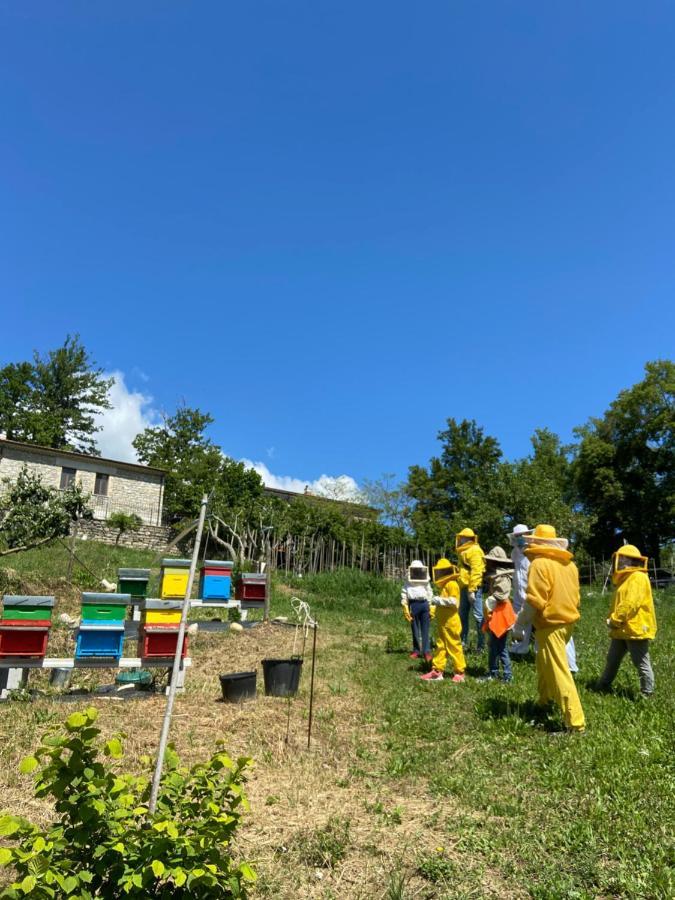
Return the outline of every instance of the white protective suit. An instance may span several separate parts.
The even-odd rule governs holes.
[[[525,555],[518,539],[531,531],[526,525],[518,524],[509,536],[512,547],[511,558],[514,564],[513,585],[513,597],[512,601],[514,612],[518,615],[525,603],[528,573],[530,562]],[[526,654],[529,650],[531,640],[532,624],[523,626],[523,638],[517,641],[513,640],[509,648],[510,654]]]

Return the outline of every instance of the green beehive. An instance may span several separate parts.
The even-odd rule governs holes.
[[[128,594],[133,598],[146,599],[148,592],[148,585],[150,577],[150,569],[120,568],[118,571],[118,590],[120,594]]]
[[[54,596],[4,595],[0,619],[7,620],[47,621],[51,620],[55,600]]]
[[[94,593],[82,592],[82,623],[112,623],[123,622],[126,616],[127,607],[131,601],[130,594]]]

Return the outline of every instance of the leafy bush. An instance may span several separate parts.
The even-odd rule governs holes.
[[[71,523],[79,518],[91,518],[93,512],[87,507],[88,497],[77,483],[65,491],[58,491],[44,484],[40,476],[32,472],[24,465],[13,483],[10,479],[3,479],[5,490],[0,501],[0,554],[14,553],[65,536],[69,533]]]
[[[20,769],[24,774],[35,772],[35,797],[53,799],[58,819],[44,830],[15,815],[0,816],[0,837],[11,838],[15,845],[0,848],[0,865],[12,867],[17,879],[0,894],[1,898],[74,898],[86,900],[97,897],[245,898],[248,883],[255,881],[255,873],[246,863],[234,864],[229,847],[247,804],[242,788],[249,760],[242,758],[234,762],[219,748],[208,762],[183,769],[172,747],[167,752],[156,813],[151,816],[148,810],[151,777],[117,773],[111,763],[100,759],[100,752],[111,761],[123,758],[122,734],[107,741],[97,741],[100,730],[93,726],[98,710],[91,708],[75,714],[45,734],[34,756],[23,760]],[[152,761],[145,757],[144,764],[150,768]]]

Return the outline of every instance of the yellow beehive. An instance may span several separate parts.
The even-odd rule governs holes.
[[[163,599],[167,599],[184,598],[188,585],[190,561],[178,559],[164,559],[162,562],[161,573],[160,596]]]

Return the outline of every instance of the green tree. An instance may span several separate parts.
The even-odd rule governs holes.
[[[101,429],[95,422],[96,413],[110,408],[108,394],[113,380],[103,378],[101,369],[96,367],[77,335],[68,335],[62,346],[42,356],[36,352],[32,363],[24,362],[5,366],[0,372],[0,430],[12,439],[39,444],[57,449],[69,449],[93,455],[99,455],[94,435]]]
[[[410,469],[406,490],[412,501],[411,521],[421,544],[433,547],[454,547],[454,534],[466,525],[475,529],[484,544],[496,543],[503,536],[504,520],[499,478],[501,451],[498,441],[485,433],[473,420],[457,421],[451,417],[447,422],[447,428],[437,434],[442,446],[440,455],[431,459],[428,468],[413,465]]]
[[[115,546],[117,546],[122,536],[126,533],[138,532],[143,523],[141,518],[135,514],[130,514],[119,511],[110,515],[106,522],[108,526],[118,531],[115,542]]]
[[[247,509],[262,495],[262,483],[258,474],[241,463],[227,457],[206,435],[206,429],[214,421],[210,415],[189,407],[180,407],[174,415],[166,418],[162,426],[147,428],[133,440],[140,462],[167,470],[164,506],[172,521],[177,523],[193,517],[197,514],[202,496],[206,493],[211,496],[210,508],[223,517],[229,516],[233,510]]]
[[[675,538],[675,363],[667,360],[646,363],[644,380],[621,392],[601,418],[594,418],[576,431],[579,440],[573,465],[574,478],[584,510],[595,518],[593,531],[589,539],[589,548],[595,556],[608,556],[626,539],[660,562],[660,548]]]
[[[11,363],[0,369],[0,433],[4,433],[8,440],[26,440],[32,437],[34,416],[33,407],[33,381],[34,369],[29,361],[19,363]]]
[[[531,440],[533,451],[530,456],[512,463],[503,463],[500,472],[500,488],[503,508],[509,529],[519,522],[528,524],[532,527],[543,522],[553,524],[560,534],[572,539],[575,549],[586,545],[593,519],[580,509],[576,500],[571,461],[571,448],[562,445],[558,436],[547,429],[537,429]]]

